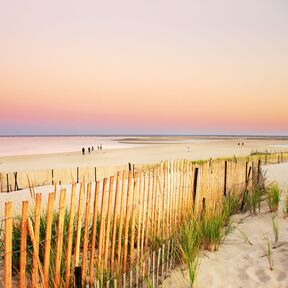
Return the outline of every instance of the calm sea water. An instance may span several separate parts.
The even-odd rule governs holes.
[[[68,152],[81,151],[82,147],[88,148],[93,146],[96,150],[98,145],[102,144],[104,149],[122,148],[134,146],[130,144],[121,144],[116,141],[122,137],[108,137],[86,136],[64,137],[36,137],[0,137],[0,156],[20,155],[35,154],[57,153]]]

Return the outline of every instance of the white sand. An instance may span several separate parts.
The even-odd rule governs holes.
[[[190,140],[185,140],[185,143],[163,144],[152,144],[144,146],[138,146],[133,148],[109,149],[105,149],[101,151],[95,151],[90,154],[82,155],[81,152],[73,152],[50,154],[24,155],[18,156],[0,157],[0,173],[12,171],[21,171],[45,169],[71,168],[80,167],[99,167],[118,166],[125,165],[129,162],[137,164],[158,162],[164,160],[180,159],[203,160],[211,158],[224,157],[228,156],[233,157],[234,155],[239,156],[249,155],[253,151],[265,151],[267,150],[271,152],[288,151],[288,146],[276,146],[288,144],[288,140],[245,140],[239,139],[220,141],[212,141],[213,139],[207,142],[195,142],[195,138]],[[245,146],[238,146],[239,141],[245,141]],[[165,139],[166,143],[170,139]],[[173,136],[170,140],[174,140]],[[142,143],[141,141],[135,142]],[[136,145],[134,140],[134,146]]]
[[[279,233],[280,233],[278,245],[275,244],[271,218],[274,214],[269,213],[266,203],[263,203],[260,214],[250,216],[248,212],[244,215],[236,215],[233,217],[235,224],[241,231],[247,235],[248,239],[252,242],[253,246],[248,243],[238,229],[236,229],[226,237],[218,252],[209,252],[205,251],[202,257],[198,275],[195,287],[223,288],[224,287],[238,288],[242,287],[248,288],[261,287],[265,288],[288,287],[288,219],[284,219],[282,211],[283,203],[281,203],[277,214],[277,218],[279,225]],[[281,184],[283,189],[282,200],[286,197],[287,193],[285,190],[288,185],[288,163],[284,163],[277,165],[269,165],[267,173],[269,181],[276,181]],[[163,283],[163,287],[190,287],[189,284],[187,271],[177,268],[171,274]],[[263,248],[266,244],[264,237],[268,237],[273,246],[272,252],[273,266],[273,270],[269,270],[269,264],[267,259],[264,255]]]

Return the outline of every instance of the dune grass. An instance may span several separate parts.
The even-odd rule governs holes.
[[[275,214],[272,218],[272,225],[274,237],[275,242],[276,246],[278,244],[279,236],[279,225],[277,219],[276,221],[276,216]]]
[[[256,215],[257,214],[257,210],[258,208],[258,213],[260,213],[261,207],[261,193],[260,189],[255,188],[257,189],[253,189],[251,194],[249,198],[249,202],[250,212]]]
[[[276,183],[271,183],[273,184],[268,187],[267,186],[266,192],[267,190],[267,203],[269,207],[270,212],[274,212],[278,211],[279,201],[280,203],[280,197],[281,191],[279,185]]]
[[[199,217],[195,216],[191,213],[191,218],[181,224],[176,234],[175,235],[177,254],[180,260],[187,268],[191,287],[193,287],[196,279],[199,262],[199,253],[201,249],[202,241],[202,235],[200,229],[199,221]]]
[[[217,251],[221,242],[222,236],[221,232],[226,220],[223,216],[221,209],[218,208],[213,211],[209,211],[205,212],[202,219],[201,220],[200,225],[200,229],[202,236],[202,240],[203,248],[204,250],[213,251]]]
[[[283,202],[284,205],[282,206],[284,206],[283,209],[284,218],[287,218],[288,216],[288,194],[285,198],[285,200]]]
[[[231,227],[230,217],[239,211],[240,207],[240,198],[237,196],[232,196],[226,198],[214,208],[203,211],[202,215],[196,215],[190,210],[189,216],[179,227],[174,237],[175,237],[177,246],[177,256],[179,261],[185,265],[188,271],[189,279],[192,288],[194,287],[200,262],[200,254],[202,250],[217,251],[223,238],[227,233],[227,229],[223,232],[223,227]],[[233,229],[229,229],[229,233]]]
[[[263,247],[262,248],[264,252],[264,256],[267,258],[269,265],[269,269],[272,270],[273,270],[273,265],[272,254],[272,250],[271,246],[270,241],[267,236],[264,236],[265,246]]]

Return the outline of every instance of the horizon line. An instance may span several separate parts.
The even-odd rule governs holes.
[[[88,133],[90,134],[6,134],[0,135],[0,137],[121,137],[119,136],[126,137],[149,137],[154,136],[165,137],[169,136],[178,137],[264,137],[262,138],[269,137],[277,137],[275,138],[284,137],[288,137],[288,133],[286,134],[223,134],[219,133],[213,134],[178,134],[174,133],[164,134],[160,134],[155,133],[149,134],[143,133],[145,134],[139,134],[135,133],[129,134],[124,133],[122,134],[113,133],[109,134],[92,134]]]

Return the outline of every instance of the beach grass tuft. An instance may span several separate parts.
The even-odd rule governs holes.
[[[269,263],[269,269],[272,270],[273,270],[273,265],[272,254],[272,250],[271,246],[270,241],[266,235],[264,238],[265,243],[266,242],[264,247],[262,247],[263,251],[264,251],[264,255],[267,259]]]
[[[273,232],[276,246],[278,244],[279,236],[279,225],[277,219],[276,221],[276,216],[275,214],[272,218],[272,222]]]
[[[278,209],[279,204],[280,200],[280,195],[281,193],[279,185],[276,183],[271,183],[273,184],[266,188],[267,194],[267,201],[269,208],[270,212],[276,212]]]
[[[283,209],[284,218],[287,218],[288,216],[288,195],[286,195],[285,200],[283,202],[284,205],[282,206],[284,206]]]
[[[259,213],[260,213],[261,207],[261,193],[260,188],[259,190],[257,186],[257,188],[253,189],[250,198],[249,196],[250,209],[251,213],[255,214],[256,216],[257,212],[257,208]]]
[[[202,235],[200,228],[199,221],[200,221],[199,217],[193,217],[181,225],[180,226],[178,231],[175,236],[178,249],[178,255],[181,260],[181,262],[185,264],[188,270],[188,273],[191,286],[193,287],[196,279],[199,262],[199,254],[203,240]]]
[[[204,250],[213,251],[217,251],[221,242],[222,237],[222,233],[221,232],[226,220],[223,216],[223,212],[222,207],[220,208],[216,208],[211,211],[205,211],[201,220],[200,225],[200,230],[202,235],[203,241],[203,248]]]

